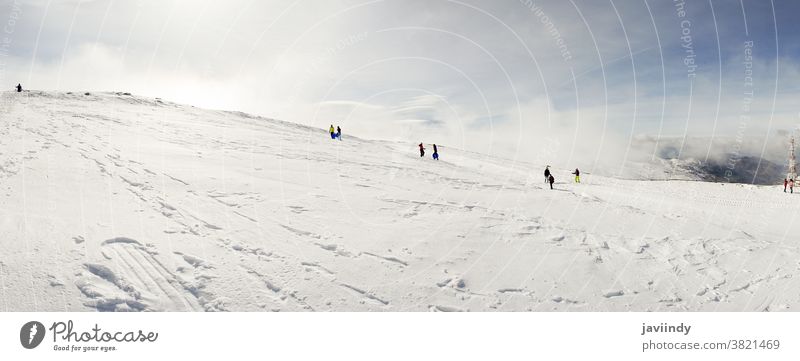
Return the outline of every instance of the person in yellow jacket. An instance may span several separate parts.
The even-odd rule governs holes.
[[[331,139],[335,139],[335,129],[333,125],[330,125],[330,129],[329,130],[331,138]]]

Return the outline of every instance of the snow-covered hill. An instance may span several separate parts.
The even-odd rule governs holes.
[[[800,305],[800,254],[797,216],[800,197],[772,187],[681,181],[636,181],[584,175],[582,184],[572,184],[567,164],[555,164],[556,190],[545,187],[541,164],[527,164],[440,146],[441,161],[419,158],[414,144],[371,141],[344,134],[344,141],[332,141],[325,130],[231,112],[213,111],[117,93],[94,94],[25,92],[1,94],[0,158],[0,311],[186,310],[297,311],[548,310],[797,310]]]

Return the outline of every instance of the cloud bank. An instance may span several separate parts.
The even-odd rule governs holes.
[[[628,162],[644,160],[656,153],[660,139],[707,139],[706,156],[725,153],[715,146],[716,139],[730,149],[730,140],[748,134],[747,151],[758,152],[784,140],[797,124],[798,110],[794,104],[800,81],[795,23],[791,17],[800,7],[791,1],[750,2],[614,1],[357,1],[109,1],[35,1],[3,3],[0,18],[4,22],[16,16],[14,27],[4,35],[11,41],[3,57],[5,85],[20,82],[31,88],[68,91],[124,91],[212,108],[239,110],[325,128],[333,122],[350,134],[408,142],[436,143],[533,162],[622,171]],[[703,156],[694,142],[692,156]]]

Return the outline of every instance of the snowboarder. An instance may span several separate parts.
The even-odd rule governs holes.
[[[438,153],[438,149],[436,144],[433,144],[433,152],[432,156],[434,160],[438,160],[439,156]]]
[[[548,178],[548,181],[550,185],[550,186],[551,191],[553,188],[553,184],[555,180],[555,179],[551,173]]]
[[[336,128],[336,139],[337,137],[340,141],[342,140],[341,137],[341,129],[338,125]]]
[[[329,130],[331,138],[331,139],[335,139],[335,130],[333,125],[331,123]]]
[[[785,177],[784,182],[784,193],[786,192],[788,183],[788,181]]]
[[[578,168],[576,168],[574,172],[572,174],[576,175],[575,176],[575,181],[576,183],[580,183],[580,172]]]
[[[424,151],[425,149],[423,143],[420,143],[419,145],[420,153],[420,157],[424,157]]]
[[[549,169],[549,164],[544,171],[545,183],[548,183],[549,179],[551,173]]]
[[[789,185],[790,193],[793,193],[794,181],[795,180],[791,179],[789,181]]]
[[[15,87],[17,92],[22,92],[22,88],[21,84],[17,83],[19,84]]]

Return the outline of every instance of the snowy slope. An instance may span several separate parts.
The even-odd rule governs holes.
[[[536,311],[631,310],[797,310],[800,305],[800,252],[796,235],[799,198],[772,187],[679,181],[636,181],[585,175],[582,184],[570,183],[569,165],[554,165],[557,190],[546,189],[540,166],[440,147],[441,162],[419,158],[414,144],[368,141],[344,134],[344,141],[332,141],[324,130],[231,112],[213,111],[121,94],[25,93],[2,93],[0,139],[0,235],[0,311],[186,310],[295,311],[532,310]]]

